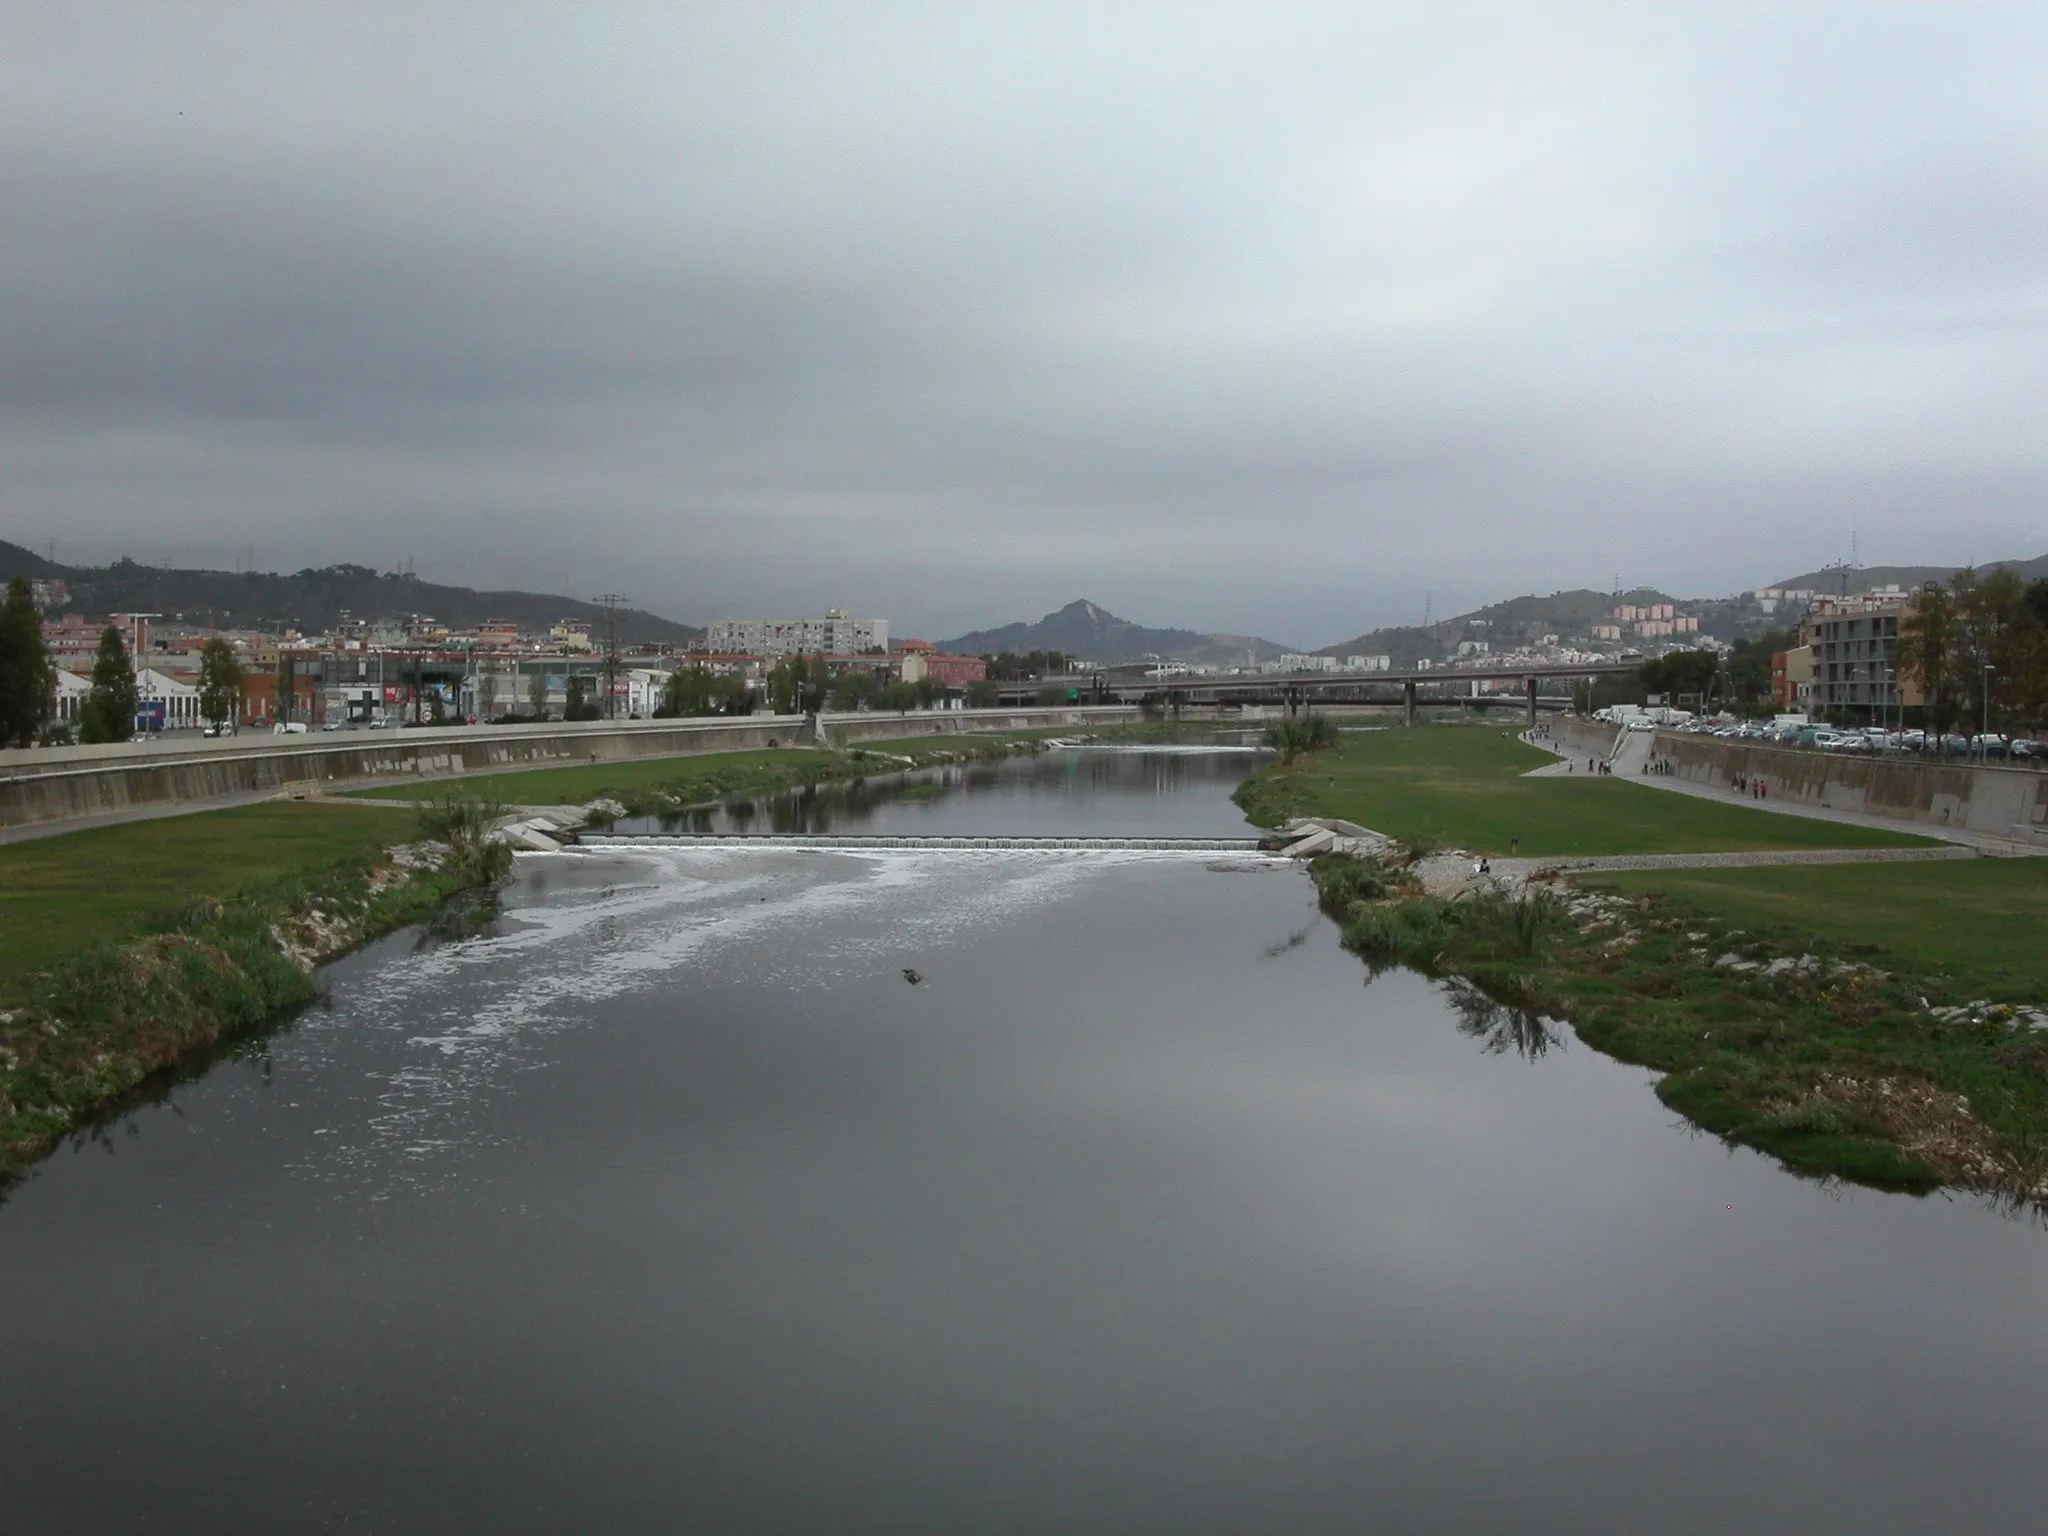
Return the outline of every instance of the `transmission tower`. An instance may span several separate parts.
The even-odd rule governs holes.
[[[619,658],[617,629],[618,607],[631,600],[616,593],[608,592],[592,600],[606,610],[604,650],[604,674],[605,688],[604,713],[607,720],[615,717],[615,687]]]

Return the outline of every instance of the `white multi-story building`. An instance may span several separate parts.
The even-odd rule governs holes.
[[[1392,671],[1392,656],[1387,654],[1376,655],[1348,655],[1343,660],[1343,670],[1354,672]]]
[[[1279,669],[1284,672],[1322,672],[1338,670],[1338,658],[1317,654],[1283,653],[1278,659]]]
[[[754,619],[714,620],[707,627],[704,647],[713,653],[776,656],[799,654],[853,655],[873,651],[887,651],[889,643],[888,620],[852,618],[836,608],[821,618],[780,620]]]

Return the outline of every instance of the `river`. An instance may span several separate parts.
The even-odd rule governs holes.
[[[330,1002],[55,1156],[0,1206],[0,1524],[7,1532],[1543,1532],[2005,1532],[2038,1529],[2048,1489],[2048,1237],[1969,1202],[1822,1188],[1688,1130],[1653,1099],[1648,1074],[1492,1015],[1406,972],[1366,981],[1292,868],[1220,854],[780,851],[760,848],[593,850],[520,858],[501,922],[462,941],[398,936],[332,968]],[[1241,754],[1076,751],[762,809],[743,823],[877,831],[1236,835]]]

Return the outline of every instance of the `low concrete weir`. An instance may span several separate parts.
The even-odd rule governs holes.
[[[590,833],[579,835],[577,844],[588,847],[648,847],[789,850],[931,851],[940,850],[1049,851],[1053,852],[1115,850],[1205,853],[1252,853],[1262,851],[1259,838],[1124,837],[958,836],[796,834],[776,835],[611,834]]]

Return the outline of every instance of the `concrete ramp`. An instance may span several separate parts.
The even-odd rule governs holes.
[[[1656,742],[1656,732],[1627,730],[1622,732],[1617,739],[1609,761],[1613,775],[1634,778],[1642,777],[1644,767],[1652,757]]]

